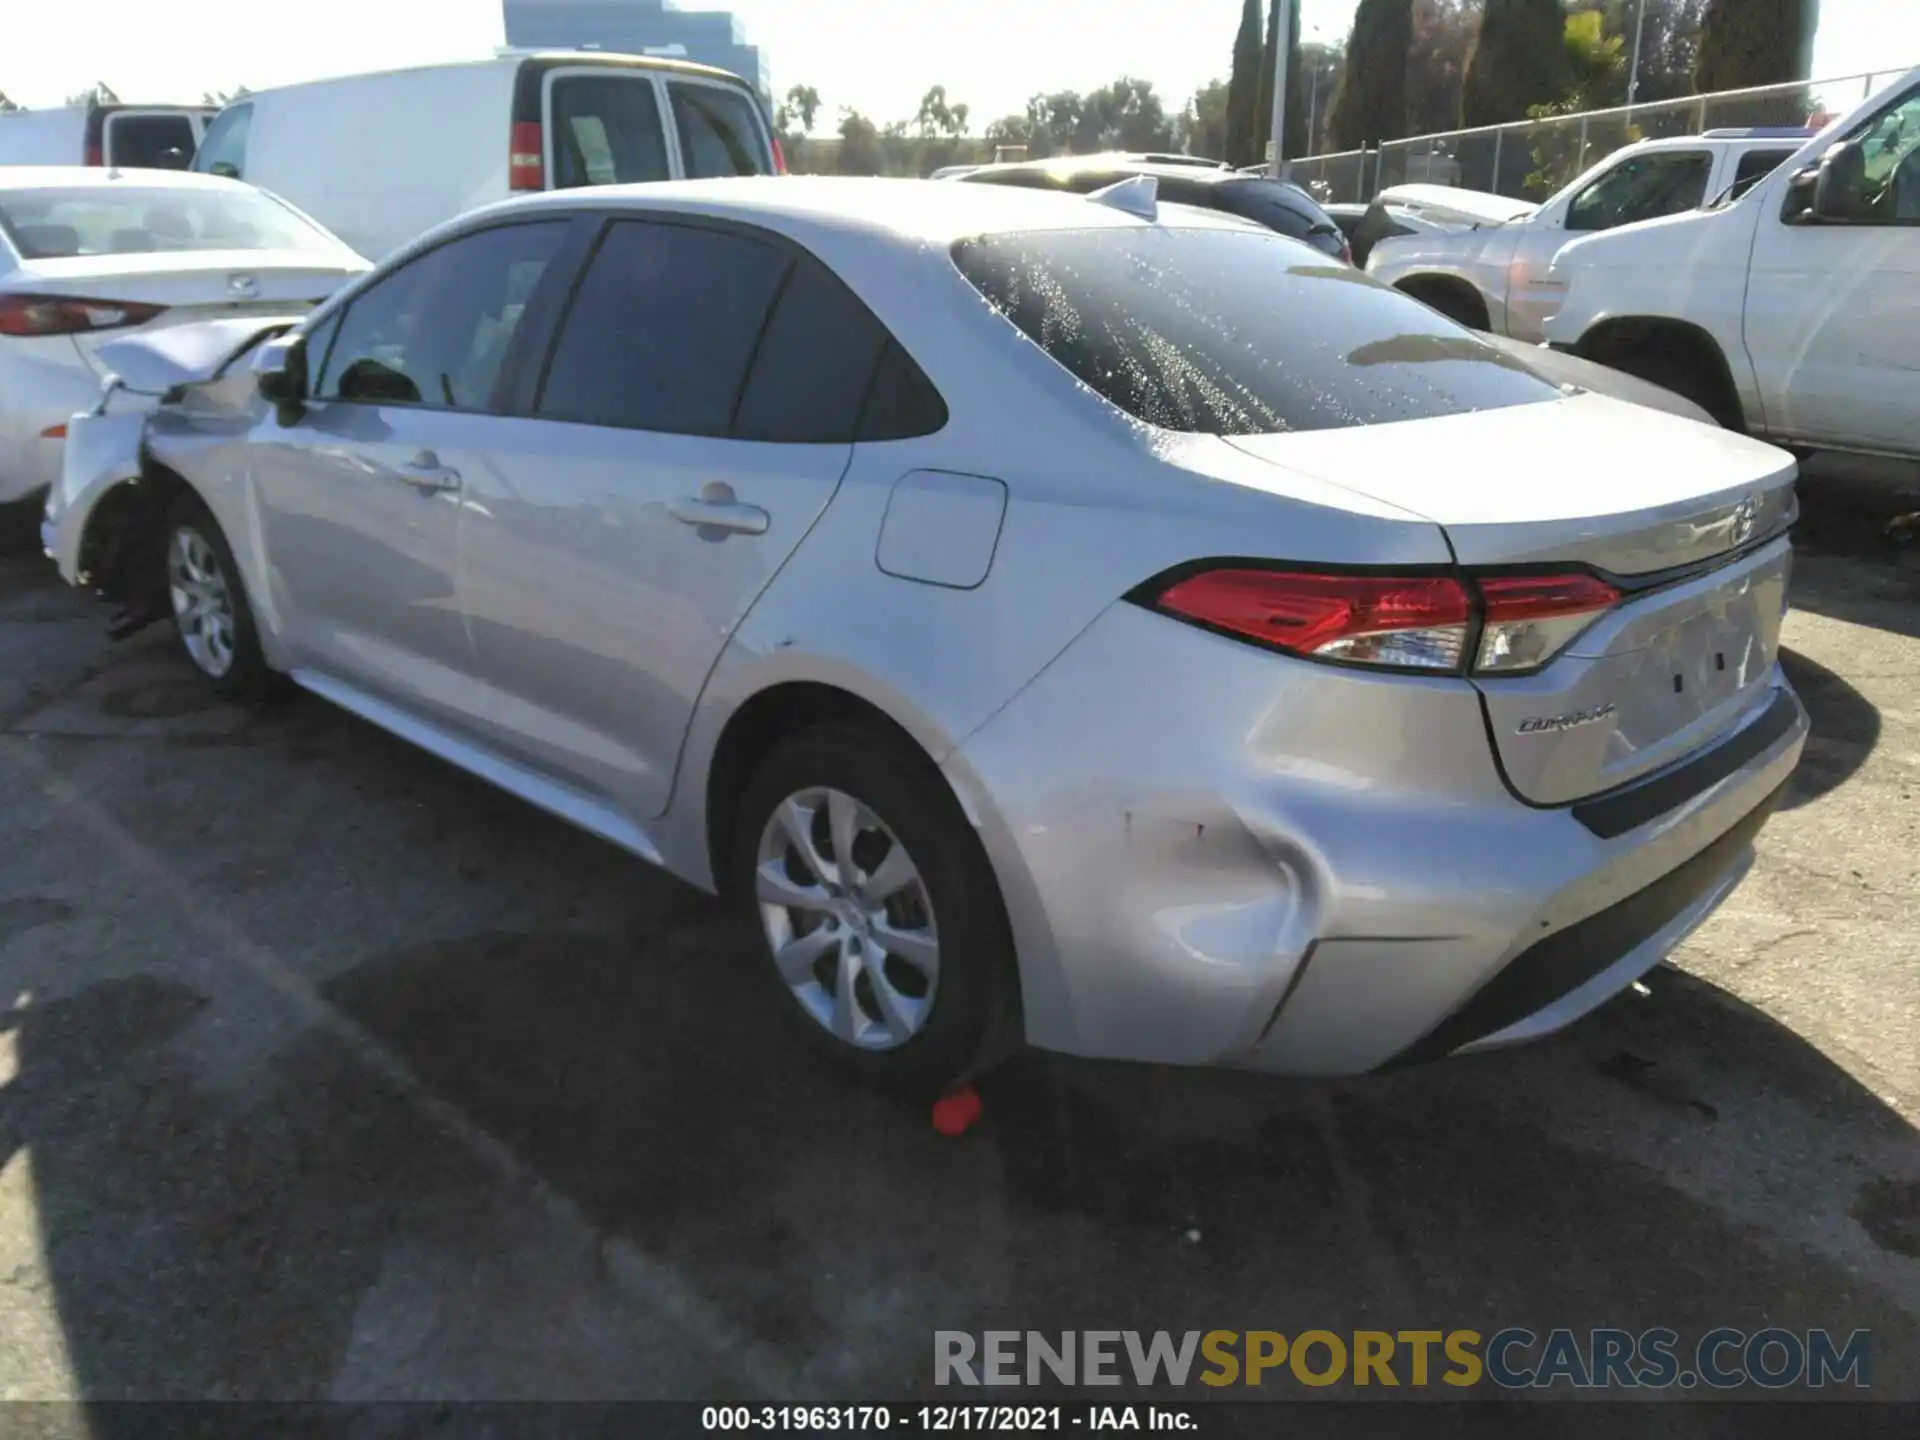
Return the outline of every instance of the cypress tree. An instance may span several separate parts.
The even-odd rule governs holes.
[[[1352,149],[1406,136],[1408,124],[1406,75],[1412,40],[1412,0],[1361,0],[1349,39],[1345,71],[1329,112],[1329,142],[1335,150]]]
[[[1462,102],[1462,125],[1469,128],[1525,119],[1529,108],[1565,99],[1565,20],[1561,0],[1487,0],[1478,35],[1465,75]]]
[[[1696,89],[1702,93],[1783,83],[1809,78],[1812,42],[1817,23],[1818,0],[1709,0],[1704,17],[1695,75]]]
[[[1260,0],[1243,0],[1243,14],[1234,45],[1227,101],[1226,160],[1237,166],[1253,163],[1259,158],[1256,152],[1258,128],[1257,108],[1260,91],[1259,70],[1262,45]]]

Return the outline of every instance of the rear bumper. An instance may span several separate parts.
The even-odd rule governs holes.
[[[10,339],[0,357],[0,503],[16,501],[48,489],[59,477],[64,446],[61,438],[45,436],[44,431],[67,423],[76,412],[86,410],[96,399],[100,385],[70,337],[56,336],[32,340]]]
[[[1515,800],[1501,781],[1472,689],[1462,681],[1376,675],[1291,662],[1124,605],[1105,616],[946,763],[957,789],[970,803],[1002,886],[1019,949],[1027,1034],[1031,1043],[1080,1055],[1340,1075],[1542,1036],[1591,1010],[1657,963],[1725,898],[1751,863],[1751,840],[1798,761],[1808,724],[1777,668],[1770,693],[1713,746],[1631,787],[1668,802],[1627,829],[1604,835],[1566,807],[1534,808]],[[1700,767],[1727,745],[1737,760],[1718,774]]]

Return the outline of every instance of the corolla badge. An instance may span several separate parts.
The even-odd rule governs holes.
[[[1529,717],[1522,719],[1516,728],[1518,733],[1525,734],[1560,732],[1601,721],[1614,714],[1617,707],[1612,701],[1600,705],[1551,716]]]
[[[1758,503],[1754,496],[1749,495],[1743,499],[1735,509],[1732,519],[1732,536],[1735,545],[1745,544],[1751,537],[1757,524]]]
[[[255,276],[248,274],[231,274],[227,282],[229,294],[237,299],[256,299],[260,292],[260,284]]]

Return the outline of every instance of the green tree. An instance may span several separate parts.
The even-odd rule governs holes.
[[[0,113],[19,113],[23,108],[13,101],[4,92],[0,92]]]
[[[1531,107],[1562,102],[1565,89],[1565,19],[1560,0],[1488,0],[1464,78],[1461,123],[1468,128],[1524,119]]]
[[[1412,35],[1412,0],[1361,0],[1347,47],[1346,68],[1331,107],[1328,124],[1329,143],[1335,150],[1359,148],[1407,135],[1408,115],[1406,82]]]
[[[795,85],[788,90],[780,113],[786,120],[797,123],[797,133],[804,135],[812,132],[821,104],[821,98],[816,88],[806,85]]]
[[[1809,77],[1812,42],[1818,19],[1818,0],[1709,0],[1704,16],[1695,73],[1696,88],[1702,93],[1783,83]]]
[[[877,175],[883,173],[883,156],[879,129],[859,111],[843,108],[838,129],[839,147],[834,164],[836,173],[852,175]]]
[[[1607,33],[1603,15],[1595,10],[1568,15],[1563,34],[1567,90],[1565,98],[1578,110],[1600,109],[1625,102],[1628,60],[1624,52],[1626,36]]]
[[[1187,153],[1208,158],[1221,158],[1225,153],[1227,81],[1216,79],[1197,90],[1175,122],[1175,144]]]
[[[1464,75],[1481,16],[1481,0],[1415,0],[1412,19],[1413,32],[1407,76],[1407,95],[1411,133],[1420,134],[1449,130],[1459,125]]]
[[[1233,48],[1227,102],[1226,160],[1237,166],[1253,163],[1257,159],[1258,131],[1257,109],[1260,91],[1259,70],[1262,51],[1262,28],[1260,0],[1243,0],[1243,12]]]

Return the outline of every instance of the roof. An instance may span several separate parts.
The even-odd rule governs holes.
[[[662,71],[729,80],[752,88],[749,82],[733,72],[700,63],[662,56],[634,55],[608,51],[516,50],[506,49],[492,55],[317,78],[260,89],[229,103],[239,104],[264,95],[395,76],[492,67],[513,68],[530,61],[545,64],[575,64]]]
[[[0,166],[0,191],[15,192],[38,189],[107,188],[116,185],[137,186],[144,189],[169,188],[188,190],[252,190],[242,182],[214,175],[170,169],[37,165]]]
[[[1080,195],[1021,187],[936,183],[920,179],[824,176],[761,176],[604,186],[548,192],[508,202],[491,210],[582,206],[672,209],[781,227],[780,221],[817,230],[945,245],[973,236],[1016,231],[1138,227],[1154,223],[1181,228],[1246,228],[1239,220],[1184,206],[1162,206],[1159,222],[1149,222]]]
[[[1065,174],[1096,170],[1116,170],[1133,174],[1211,184],[1257,178],[1203,161],[1158,161],[1127,153],[1107,152],[1091,155],[1061,156],[980,166],[975,173],[1020,171]]]

